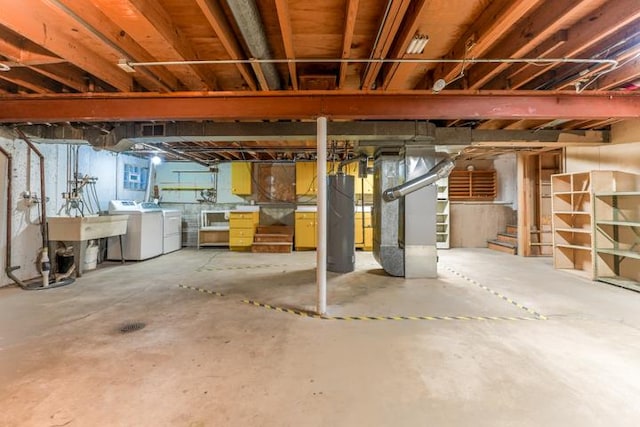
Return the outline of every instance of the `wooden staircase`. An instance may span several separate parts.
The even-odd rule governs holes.
[[[254,235],[254,241],[251,247],[251,252],[260,253],[288,253],[292,251],[293,243],[293,228],[289,226],[281,226],[274,225],[270,226],[258,226],[255,234]]]
[[[494,250],[509,254],[516,255],[517,253],[517,248],[518,244],[517,239],[517,226],[513,225],[507,225],[506,231],[502,233],[498,233],[497,238],[493,240],[488,240],[488,248]]]

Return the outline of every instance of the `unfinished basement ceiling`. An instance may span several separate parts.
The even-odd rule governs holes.
[[[319,115],[342,120],[396,119],[430,120],[442,127],[466,127],[489,130],[601,130],[622,119],[640,117],[640,7],[638,0],[163,0],[22,0],[19,8],[13,0],[0,0],[0,124],[67,123],[80,127],[97,126],[108,131],[121,122],[158,123],[185,120],[310,120]],[[313,146],[313,142],[255,141],[247,155],[256,159],[279,159],[292,150],[269,150],[278,147]],[[216,152],[218,161],[238,159],[240,151],[221,152],[220,147],[233,148],[234,141],[185,142],[181,145],[207,159],[206,152]]]

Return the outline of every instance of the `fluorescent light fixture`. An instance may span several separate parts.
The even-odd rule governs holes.
[[[123,70],[128,73],[134,73],[135,71],[135,69],[130,65],[126,59],[120,59],[118,63],[117,62],[117,66]]]
[[[416,34],[412,39],[406,51],[407,54],[423,54],[425,47],[429,40],[429,37],[426,35]]]
[[[151,159],[152,164],[157,166],[158,165],[162,163],[162,159],[156,154]]]

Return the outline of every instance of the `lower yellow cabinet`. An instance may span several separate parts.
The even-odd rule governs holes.
[[[317,242],[316,238],[317,236],[317,231],[316,224],[317,226],[316,212],[301,212],[295,211],[295,250],[311,250],[316,248]]]
[[[255,231],[259,223],[259,212],[233,211],[229,213],[229,244],[230,250],[241,251],[246,251],[250,250],[253,243]]]
[[[354,226],[355,234],[354,239],[356,248],[366,251],[372,251],[373,231],[371,220],[371,212],[356,212],[354,216]]]

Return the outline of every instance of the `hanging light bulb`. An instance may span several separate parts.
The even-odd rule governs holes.
[[[152,164],[157,166],[158,165],[162,163],[162,160],[156,153],[151,159]]]

